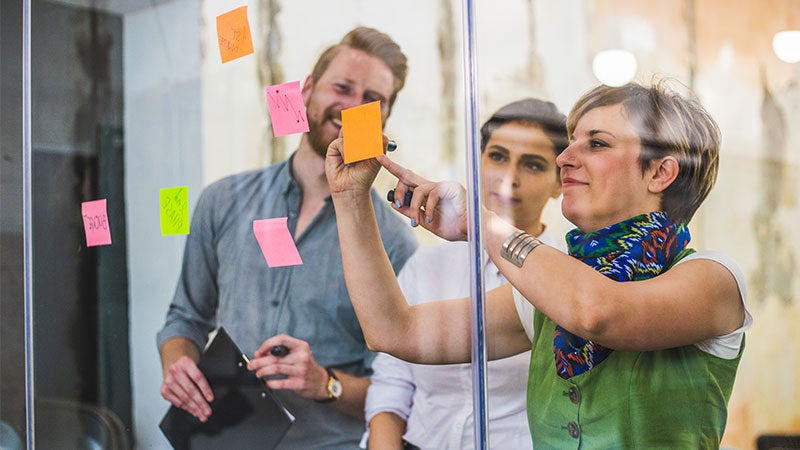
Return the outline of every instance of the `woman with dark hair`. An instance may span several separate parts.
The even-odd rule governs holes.
[[[557,198],[561,192],[556,159],[567,145],[566,118],[553,103],[527,97],[503,106],[488,119],[481,129],[481,151],[482,201],[487,208],[548,245],[557,245],[541,219],[543,208],[551,198]],[[474,447],[471,370],[470,364],[448,365],[417,365],[380,353],[373,362],[373,373],[367,395],[365,413],[369,431],[368,447],[373,450],[406,448],[469,449]],[[531,440],[527,425],[524,393],[530,359],[530,348],[521,353],[491,362],[487,365],[488,425],[493,448],[508,449],[531,448]],[[469,245],[465,242],[448,242],[419,248],[398,275],[398,281],[408,302],[413,305],[443,298],[462,297],[469,294]],[[484,284],[489,290],[507,282],[488,257],[484,257]],[[529,305],[525,312],[526,320],[533,321],[533,308]]]

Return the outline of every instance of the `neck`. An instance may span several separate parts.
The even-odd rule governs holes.
[[[304,198],[317,198],[321,199],[330,195],[330,190],[325,173],[325,160],[312,149],[304,135],[296,152],[292,160],[292,165],[293,175],[302,189]]]
[[[536,237],[540,236],[544,231],[547,226],[539,221],[535,221],[524,225],[519,228]]]

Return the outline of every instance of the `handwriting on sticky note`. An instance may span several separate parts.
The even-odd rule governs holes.
[[[83,220],[87,247],[104,245],[108,245],[112,243],[110,231],[110,227],[107,212],[107,203],[106,199],[84,202],[81,206]]]
[[[271,268],[275,267],[299,265],[303,263],[287,225],[287,217],[257,220],[253,220],[253,230],[259,245],[269,267]]]
[[[219,48],[222,62],[225,63],[240,57],[253,53],[254,51],[247,14],[247,6],[243,6],[216,17]]]
[[[173,235],[188,234],[190,230],[189,224],[188,201],[188,186],[178,186],[180,187],[163,188],[159,190],[160,198],[160,223],[162,235]]]
[[[266,91],[268,107],[272,123],[274,137],[297,133],[308,132],[309,128],[305,107],[300,88],[300,81],[294,81],[268,87]]]
[[[344,143],[343,154],[344,163],[350,163],[375,157],[383,154],[383,144],[381,118],[380,102],[377,101],[342,110],[342,131]]]

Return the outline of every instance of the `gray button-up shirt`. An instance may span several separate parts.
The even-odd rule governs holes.
[[[374,354],[368,351],[344,282],[340,249],[333,204],[329,196],[320,211],[300,236],[293,236],[304,264],[296,266],[268,268],[253,231],[252,221],[287,216],[290,233],[296,228],[302,195],[300,187],[291,175],[291,159],[263,169],[230,176],[208,186],[202,193],[195,210],[185,248],[181,275],[163,327],[156,337],[159,347],[169,338],[179,336],[189,338],[203,349],[210,330],[223,325],[245,355],[252,355],[266,338],[282,333],[307,341],[318,363],[361,376],[369,375]],[[277,391],[280,398],[297,419],[279,448],[357,448],[365,424],[327,405],[304,399],[288,391]],[[372,198],[383,242],[396,274],[417,246],[409,227],[373,190]]]

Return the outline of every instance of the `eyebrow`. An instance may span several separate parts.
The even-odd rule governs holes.
[[[542,156],[537,154],[525,154],[521,156],[520,160],[524,162],[528,162],[533,161],[538,162],[544,165],[549,165],[550,164],[548,160]]]
[[[617,137],[612,133],[608,131],[604,130],[600,130],[594,129],[596,130],[590,130],[588,133],[589,136],[592,137],[598,134],[605,134],[609,135],[614,138],[617,139]]]
[[[521,155],[520,160],[525,161],[535,160],[545,164],[549,164],[546,158],[538,154],[528,153],[524,153],[526,154]],[[508,155],[510,152],[507,148],[498,144],[494,144],[486,148],[488,149],[499,151]]]

